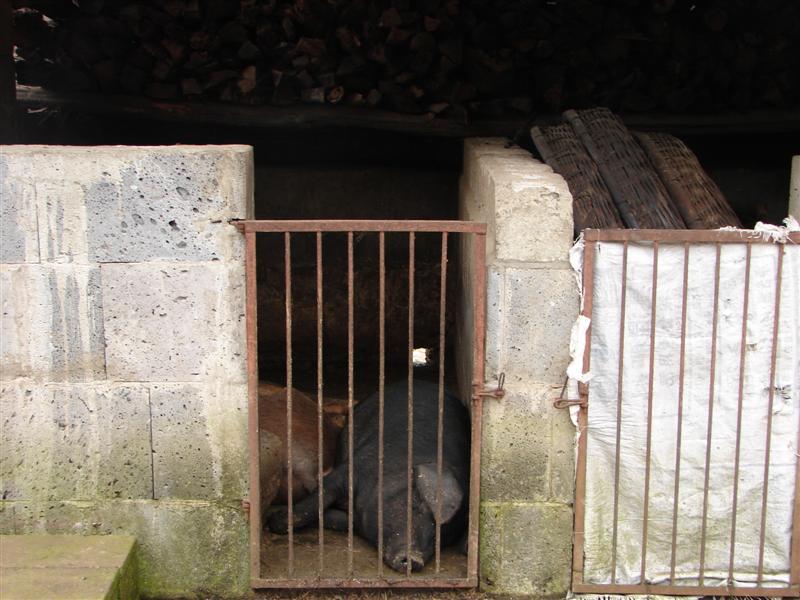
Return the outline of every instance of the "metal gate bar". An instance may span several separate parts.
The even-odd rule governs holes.
[[[778,255],[775,296],[774,317],[772,339],[768,404],[767,415],[767,427],[765,445],[765,464],[764,477],[762,485],[762,507],[760,527],[758,570],[758,577],[757,581],[760,585],[763,580],[763,566],[766,520],[767,498],[769,483],[769,460],[771,453],[771,440],[777,357],[779,327],[781,304],[781,296],[780,292],[782,284],[784,251],[780,251]]]
[[[459,221],[240,221],[234,223],[246,237],[246,311],[248,358],[250,481],[250,560],[253,587],[299,588],[318,587],[352,587],[455,588],[477,586],[477,567],[482,397],[489,394],[484,390],[485,264],[485,224]],[[443,424],[447,247],[449,233],[473,234],[474,328],[469,509],[467,566],[465,577],[412,577],[410,560],[404,577],[385,577],[383,567],[383,498],[386,281],[385,236],[387,232],[407,233],[409,242],[408,384],[413,383],[413,363],[415,236],[416,232],[441,234],[441,255],[439,325],[439,361],[437,440],[437,473],[440,483],[443,466]],[[292,478],[292,300],[291,245],[292,233],[314,233],[316,237],[317,399],[318,452],[317,491],[320,506],[318,514],[318,577],[294,578],[294,536],[291,526],[288,531],[287,579],[266,579],[261,577],[261,529],[259,456],[256,237],[257,233],[282,233],[284,240],[284,269],[286,338],[288,519],[293,523]],[[377,578],[355,578],[353,570],[353,505],[354,311],[354,273],[353,232],[377,232],[379,245],[379,378],[378,535]],[[322,453],[323,443],[323,304],[322,235],[326,232],[347,233],[348,427],[348,476],[347,577],[324,577],[324,534]],[[413,444],[413,389],[408,385],[408,435],[406,519],[407,553],[410,549],[410,531],[412,527],[411,492]],[[441,544],[441,486],[437,485],[436,514],[435,573],[440,574]]]
[[[677,512],[683,417],[687,308],[690,244],[715,244],[716,252],[711,333],[709,398],[715,398],[717,340],[719,313],[721,250],[723,244],[746,244],[736,426],[733,503],[727,580],[732,580],[735,566],[736,514],[741,447],[747,317],[750,289],[752,244],[772,243],[758,234],[732,230],[703,231],[699,230],[674,231],[664,230],[590,230],[584,230],[583,303],[582,314],[591,320],[593,311],[594,269],[597,242],[622,242],[622,268],[617,389],[616,443],[610,584],[584,582],[584,537],[586,483],[589,386],[579,383],[580,403],[578,426],[581,434],[578,442],[573,559],[573,591],[579,593],[710,595],[785,597],[800,597],[800,459],[796,464],[792,525],[789,583],[782,587],[764,587],[763,581],[765,534],[774,393],[778,340],[784,245],[776,243],[777,261],[771,347],[768,411],[763,488],[761,497],[757,584],[751,587],[730,585],[716,586],[704,585],[709,484],[714,402],[709,402],[708,411],[701,538],[697,585],[675,585]],[[620,427],[623,404],[623,355],[625,347],[625,322],[628,279],[628,246],[634,242],[651,243],[653,250],[650,344],[647,403],[647,435],[641,568],[639,584],[616,584],[619,505]],[[650,584],[645,581],[652,425],[655,324],[659,244],[682,244],[684,248],[683,284],[682,288],[677,430],[675,457],[676,476],[672,517],[669,584]],[[583,364],[584,372],[589,372],[591,348],[591,324],[587,330]],[[800,244],[800,233],[789,233],[788,244]]]
[[[707,522],[708,512],[708,497],[710,477],[711,444],[713,425],[714,403],[710,401],[708,411],[705,464],[704,473],[704,485],[699,567],[699,585],[704,585]],[[719,317],[719,300],[721,257],[721,246],[718,242],[715,247],[716,251],[715,260],[715,276],[712,327],[711,362],[710,367],[709,398],[714,398],[716,379],[717,340]]]

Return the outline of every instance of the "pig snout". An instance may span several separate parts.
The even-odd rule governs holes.
[[[408,563],[410,560],[412,573],[418,571],[424,567],[426,558],[421,551],[412,549],[410,553],[406,553],[406,547],[401,548],[389,548],[384,554],[384,561],[394,570],[402,573],[406,572]]]
[[[459,483],[449,468],[444,468],[439,479],[435,463],[418,464],[414,468],[411,543],[407,544],[405,525],[405,496],[401,486],[400,493],[386,499],[385,509],[390,518],[384,530],[386,545],[384,553],[384,561],[393,569],[400,572],[405,572],[410,561],[412,571],[421,570],[434,554],[435,548],[437,501],[437,494],[441,504],[441,525],[447,524],[456,516],[463,503],[464,495]]]
[[[431,513],[415,497],[412,515],[412,524],[410,544],[407,543],[405,524],[406,518],[404,507],[404,498],[395,497],[388,499],[386,503],[387,507],[386,513],[387,521],[384,525],[384,541],[383,560],[390,568],[405,574],[410,563],[412,572],[421,570],[434,554],[435,523]]]
[[[397,531],[398,525],[405,520],[404,515],[394,526],[390,524],[385,529],[385,545],[383,558],[385,563],[398,572],[405,573],[410,562],[412,571],[420,571],[434,554],[434,547],[435,525],[431,515],[415,509],[413,517],[413,525],[410,548],[406,542],[405,530]]]

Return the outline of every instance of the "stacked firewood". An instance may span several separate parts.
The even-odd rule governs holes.
[[[296,102],[385,108],[406,113],[428,113],[459,119],[558,111],[564,108],[603,105],[625,112],[646,111],[688,112],[797,106],[800,98],[800,2],[790,0],[298,0],[13,0],[18,83],[60,90],[134,94],[162,100],[209,99],[254,104],[284,105]]]

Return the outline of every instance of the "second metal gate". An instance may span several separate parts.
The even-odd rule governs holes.
[[[586,230],[583,266],[584,314],[589,320],[583,370],[589,383],[581,383],[572,591],[599,594],[675,594],[721,596],[800,596],[800,389],[800,246],[800,233],[787,233],[778,236],[740,231]]]

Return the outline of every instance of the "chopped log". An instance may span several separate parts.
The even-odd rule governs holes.
[[[257,82],[257,69],[255,66],[251,65],[242,70],[241,76],[237,84],[238,89],[242,95],[248,95],[255,89]]]
[[[303,102],[312,103],[323,104],[325,101],[325,87],[316,87],[313,88],[302,90],[301,95],[301,99]]]
[[[328,91],[327,96],[327,102],[331,104],[337,104],[343,99],[344,95],[344,88],[341,86],[335,86]]]
[[[198,81],[194,78],[186,78],[181,81],[181,89],[184,96],[193,96],[202,94],[202,89]]]

